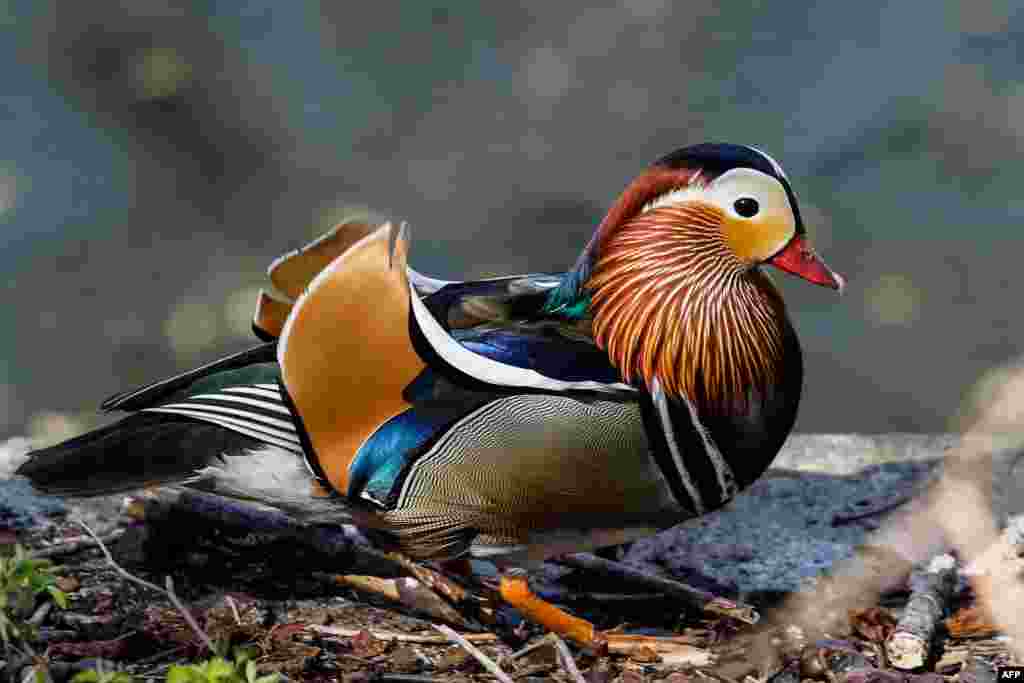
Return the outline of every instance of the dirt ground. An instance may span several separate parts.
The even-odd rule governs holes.
[[[754,605],[764,617],[759,627],[700,612],[652,590],[553,564],[532,576],[533,587],[604,629],[675,637],[671,649],[640,648],[630,654],[611,654],[569,646],[578,676],[543,632],[500,610],[497,624],[454,626],[511,679],[519,681],[743,681],[772,679],[775,683],[889,681],[995,681],[995,668],[1013,661],[1005,639],[976,604],[969,583],[958,579],[939,621],[926,664],[908,672],[894,669],[886,645],[913,594],[910,580],[896,582],[869,604],[856,605],[816,633],[771,617],[778,606],[798,590],[813,596],[817,576],[851,551],[883,519],[906,502],[941,462],[942,442],[915,441],[902,449],[866,449],[861,441],[848,445],[861,459],[833,458],[842,465],[822,466],[832,456],[808,457],[800,440],[782,458],[787,469],[774,472],[722,515],[610,554],[626,565],[721,592]],[[216,641],[251,646],[259,669],[297,681],[470,681],[495,679],[474,656],[436,629],[438,619],[336,583],[319,567],[300,559],[284,545],[256,537],[241,545],[223,543],[216,530],[130,522],[122,513],[120,496],[34,510],[30,524],[13,525],[0,541],[17,542],[59,564],[60,587],[71,597],[67,610],[39,605],[32,618],[40,629],[32,649],[45,657],[54,681],[68,680],[77,671],[99,665],[128,672],[137,680],[162,680],[171,665],[208,657],[209,652],[167,596],[127,578],[109,562],[76,521],[80,517],[106,542],[118,563],[135,576],[161,586],[170,575],[175,593],[205,633]],[[3,668],[9,680],[20,680],[33,661],[9,650]],[[768,633],[773,652],[768,660],[752,655],[751,638]],[[798,507],[811,517],[790,519]],[[827,501],[835,510],[818,510]]]

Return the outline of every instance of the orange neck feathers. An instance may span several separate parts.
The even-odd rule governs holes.
[[[652,209],[603,234],[595,269],[585,285],[592,295],[593,336],[628,382],[641,377],[650,388],[656,378],[669,396],[688,396],[699,408],[712,414],[729,414],[745,408],[750,398],[781,380],[785,313],[781,297],[764,273],[742,264],[730,250],[720,229],[722,216],[719,210],[707,205],[691,204]]]

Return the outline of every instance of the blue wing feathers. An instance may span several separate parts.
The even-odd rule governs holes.
[[[592,344],[555,335],[529,335],[521,333],[498,331],[488,331],[469,339],[459,339],[463,346],[479,354],[516,367],[529,368],[551,378],[567,381],[593,381],[613,383],[622,381],[619,371],[612,365],[604,352]],[[457,339],[462,335],[454,334]]]

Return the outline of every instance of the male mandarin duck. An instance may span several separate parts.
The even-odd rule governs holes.
[[[34,453],[18,470],[41,490],[59,494],[96,494],[159,484],[183,484],[275,506],[306,519],[358,523],[375,541],[417,559],[487,558],[502,567],[522,566],[557,554],[627,542],[719,508],[767,469],[794,425],[804,376],[800,346],[779,293],[762,267],[767,264],[827,288],[842,289],[843,281],[810,248],[793,189],[778,163],[755,147],[704,143],[674,151],[643,171],[614,203],[572,269],[561,275],[524,275],[465,282],[436,281],[407,268],[408,229],[351,222],[272,264],[268,273],[279,295],[262,293],[253,326],[266,344],[106,401],[102,408],[134,413],[120,422]],[[580,642],[593,642],[591,626],[538,601],[513,573],[501,580],[501,595],[531,618]]]

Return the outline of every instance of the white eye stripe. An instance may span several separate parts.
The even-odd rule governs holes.
[[[663,193],[644,205],[641,214],[663,207],[676,206],[690,202],[703,202],[717,207],[733,220],[760,222],[765,221],[773,222],[781,220],[795,230],[796,226],[795,210],[785,186],[776,176],[748,167],[737,167],[722,174],[709,183],[699,182]],[[757,212],[749,216],[744,216],[737,211],[735,203],[744,198],[751,198],[759,204]]]
[[[677,206],[691,202],[697,202],[716,207],[730,220],[762,227],[772,231],[781,230],[788,238],[797,228],[796,211],[784,183],[773,175],[748,167],[737,167],[722,174],[709,183],[701,183],[668,191],[656,197],[645,205],[641,214],[663,207]],[[747,197],[757,202],[757,212],[746,216],[740,214],[735,203]]]

